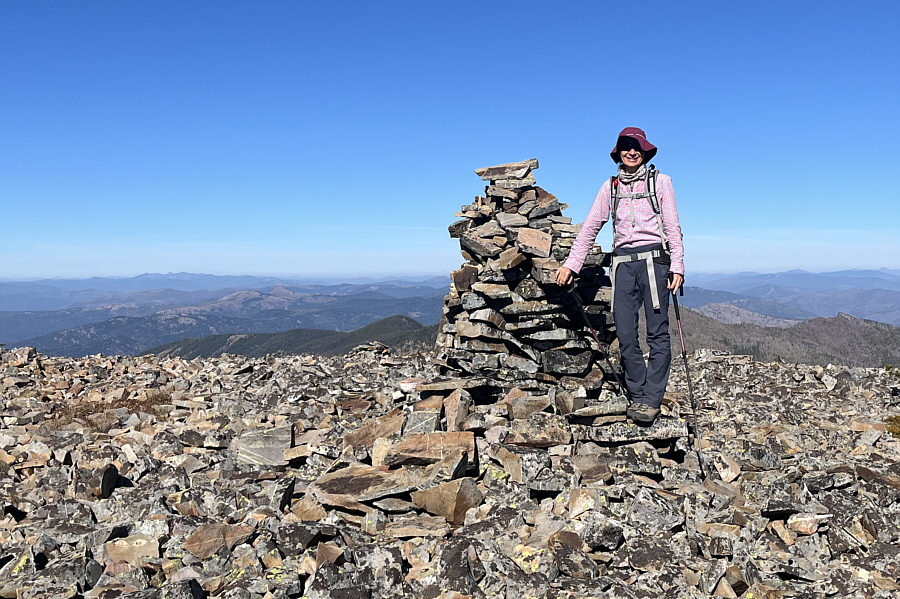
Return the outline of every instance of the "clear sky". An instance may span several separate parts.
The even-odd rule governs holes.
[[[0,278],[112,275],[183,271],[223,274],[327,275],[444,274],[461,263],[457,242],[446,234],[456,210],[484,189],[472,168],[538,157],[537,182],[571,206],[565,214],[582,222],[601,182],[615,171],[608,154],[621,127],[639,125],[660,149],[655,165],[673,177],[685,236],[687,273],[718,271],[900,267],[900,117],[900,35],[900,2],[490,2],[22,1],[0,0]],[[606,226],[597,242],[608,248],[612,234]]]

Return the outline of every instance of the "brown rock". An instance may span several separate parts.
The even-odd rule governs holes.
[[[291,508],[291,513],[302,521],[319,521],[325,518],[328,514],[325,510],[311,494],[307,494],[302,498],[294,503]]]
[[[495,166],[476,168],[474,173],[486,181],[501,179],[521,179],[528,175],[530,171],[539,168],[539,163],[537,159],[529,159],[521,162],[509,163]]]
[[[418,506],[433,514],[442,516],[452,524],[462,524],[467,510],[477,506],[481,503],[483,496],[474,479],[466,477],[444,483],[432,488],[418,491],[412,493],[412,501]]]
[[[344,561],[344,553],[342,549],[333,544],[320,542],[317,547],[315,567],[317,571],[321,565],[326,562],[330,562],[336,565],[341,565]]]
[[[453,432],[460,431],[463,423],[468,415],[471,398],[469,393],[460,389],[456,389],[448,397],[444,399],[443,404],[446,421],[446,426],[447,432]]]
[[[540,230],[528,228],[522,228],[518,230],[517,243],[517,247],[527,254],[543,258],[549,258],[552,244],[552,239],[551,235]]]
[[[367,512],[372,509],[358,503],[410,491],[417,485],[405,472],[385,472],[374,467],[357,463],[321,476],[308,488],[322,503]],[[417,437],[424,435],[413,435]]]
[[[501,338],[501,333],[494,327],[483,322],[472,322],[468,320],[458,320],[456,323],[456,332],[459,337],[464,338],[473,338],[480,337],[493,339],[497,339]]]
[[[821,514],[799,513],[790,515],[787,521],[787,528],[804,535],[812,535],[817,531],[820,524],[829,520],[833,516],[830,514]]]
[[[124,562],[136,567],[140,567],[148,559],[159,558],[159,544],[158,540],[150,536],[143,534],[137,534],[127,537],[113,540],[105,543],[106,552],[111,562]]]
[[[516,483],[523,484],[523,469],[521,456],[500,446],[494,453],[494,457],[502,464],[504,469],[509,475],[509,480]]]
[[[488,261],[489,267],[495,270],[509,270],[519,265],[525,260],[525,256],[515,247],[509,247],[501,252],[497,257]]]
[[[472,283],[477,282],[478,268],[468,264],[463,266],[459,269],[451,272],[451,277],[455,290],[459,293],[467,291],[471,288]]]
[[[476,464],[476,452],[474,436],[472,432],[438,432],[412,435],[395,444],[387,453],[384,458],[384,464],[388,466],[397,466],[405,464],[429,464],[439,461],[448,455],[460,455],[467,451],[468,461],[471,468]]]
[[[216,523],[214,524],[201,525],[185,542],[185,549],[200,559],[206,559],[212,556],[220,549],[225,546],[225,532],[228,527],[227,524]]]
[[[551,405],[551,401],[549,395],[537,396],[526,395],[515,399],[508,401],[508,408],[509,414],[512,419],[521,419],[526,418],[535,413],[540,412]]]
[[[715,456],[714,464],[717,471],[724,482],[729,483],[736,479],[741,474],[741,467],[734,459],[729,456],[722,454]]]
[[[428,537],[433,536],[442,537],[447,535],[450,531],[449,527],[445,518],[437,516],[421,515],[416,516],[401,516],[391,520],[385,527],[383,533],[387,538]]]
[[[370,449],[376,438],[388,438],[400,432],[404,426],[405,420],[405,416],[402,411],[396,410],[386,415],[370,419],[364,422],[360,428],[345,435],[343,442],[343,447],[353,447],[362,446]]]

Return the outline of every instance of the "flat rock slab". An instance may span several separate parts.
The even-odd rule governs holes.
[[[292,425],[287,425],[269,429],[251,430],[241,435],[232,442],[231,449],[236,451],[238,461],[248,464],[266,466],[276,466],[285,465],[284,451],[291,447],[292,433]]]
[[[429,464],[438,462],[448,456],[457,455],[466,452],[470,466],[474,466],[476,458],[476,451],[474,433],[467,431],[462,432],[440,432],[411,435],[402,440],[389,449],[383,460],[385,466],[398,466],[408,464]]]
[[[343,439],[343,443],[344,447],[351,447],[362,446],[370,448],[377,438],[387,438],[399,433],[403,429],[406,417],[402,412],[396,411],[383,416],[375,418],[368,419],[357,429],[347,433]]]
[[[627,398],[620,396],[602,402],[589,405],[569,413],[567,416],[574,417],[592,417],[619,414],[624,414],[627,409]]]
[[[523,252],[543,258],[549,258],[552,245],[552,236],[545,232],[536,229],[526,228],[521,228],[518,233],[517,242],[518,246]]]
[[[487,378],[481,377],[473,377],[471,378],[458,378],[438,380],[434,380],[417,385],[416,390],[418,393],[437,391],[451,391],[457,389],[470,389],[487,386],[491,384]]]
[[[419,515],[417,516],[404,516],[394,519],[387,523],[383,532],[386,537],[392,538],[425,537],[433,536],[442,537],[447,535],[451,531],[444,517],[425,515]]]
[[[481,179],[487,181],[500,179],[523,178],[533,169],[539,168],[539,163],[538,159],[534,158],[523,161],[493,166],[477,168],[474,171]]]
[[[159,543],[157,539],[147,535],[141,534],[137,534],[127,537],[113,540],[105,543],[106,552],[109,558],[112,562],[124,562],[137,567],[142,566],[144,561],[159,557]]]
[[[568,444],[572,437],[569,424],[563,416],[540,412],[531,415],[525,419],[517,419],[510,422],[508,435],[503,442],[507,444],[535,447],[547,447]]]
[[[250,526],[237,525],[233,526],[221,523],[213,523],[199,526],[185,542],[184,548],[199,559],[206,559],[210,557],[223,547],[231,548],[247,539],[253,533],[254,528]]]
[[[417,487],[412,478],[402,472],[385,472],[377,468],[363,464],[353,464],[345,468],[322,475],[308,488],[322,503],[351,508],[356,507],[357,502],[368,501],[407,492]]]
[[[600,427],[595,427],[583,425],[570,425],[574,441],[623,442],[662,439],[674,439],[688,436],[687,423],[684,419],[658,418],[654,424],[648,427],[641,427],[627,422],[615,423]]]

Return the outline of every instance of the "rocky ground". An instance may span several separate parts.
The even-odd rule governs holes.
[[[746,357],[695,351],[690,360],[702,434],[705,478],[688,430],[690,408],[681,363],[675,362],[663,418],[647,429],[624,422],[624,401],[610,393],[585,406],[586,388],[537,395],[484,378],[440,379],[431,353],[399,355],[370,344],[339,358],[300,356],[254,359],[230,356],[192,360],[133,357],[52,358],[22,348],[0,352],[0,597],[307,597],[311,598],[476,597],[900,597],[900,442],[888,430],[900,411],[900,380],[895,371],[755,362]]]

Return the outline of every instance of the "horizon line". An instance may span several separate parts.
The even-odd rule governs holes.
[[[449,278],[451,274],[425,273],[349,273],[338,275],[292,274],[278,273],[228,273],[177,271],[168,272],[144,272],[137,274],[59,275],[16,277],[0,277],[0,283],[47,281],[104,279],[132,279],[150,276],[168,277],[173,276],[239,277],[268,278],[287,280],[336,281],[351,279],[373,280],[394,279],[407,280],[412,279]],[[819,274],[854,271],[880,271],[900,274],[899,268],[879,267],[864,267],[842,268],[831,270],[809,270],[801,268],[754,270],[748,269],[691,271],[691,275],[773,274],[796,273]]]

